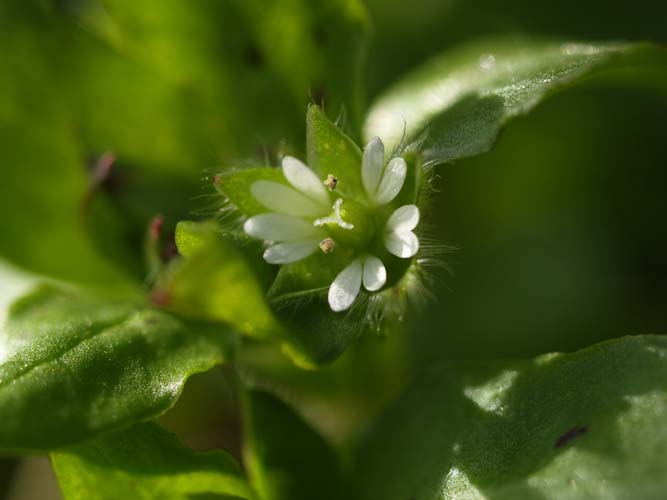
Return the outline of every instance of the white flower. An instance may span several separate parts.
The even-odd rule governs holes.
[[[399,157],[394,158],[384,167],[384,145],[377,136],[365,148],[362,165],[362,181],[369,200],[376,205],[382,205],[391,202],[401,191],[406,177],[407,167],[405,160]],[[338,274],[329,289],[328,300],[331,309],[336,312],[344,311],[350,307],[358,295],[362,284],[367,291],[376,291],[382,288],[386,282],[387,275],[385,266],[380,259],[371,254],[361,258],[356,259]],[[412,230],[418,225],[420,215],[417,205],[404,205],[394,211],[386,223],[383,235],[384,244],[388,251],[400,258],[410,258],[417,253],[419,246],[418,239]]]
[[[248,235],[272,242],[262,256],[270,264],[285,264],[295,262],[308,256],[317,250],[320,243],[327,235],[323,229],[313,225],[312,220],[328,214],[331,208],[329,196],[323,183],[309,168],[296,158],[286,156],[282,162],[283,172],[291,187],[277,182],[261,180],[252,184],[251,192],[258,201],[273,212],[250,217],[244,224],[244,230]]]
[[[370,201],[376,205],[382,205],[391,202],[398,194],[403,186],[407,172],[407,165],[404,159],[400,157],[393,158],[385,167],[384,156],[384,145],[379,137],[376,137],[369,142],[364,151],[362,163],[362,181],[367,195]]]
[[[330,174],[323,183],[308,167],[298,160],[288,156],[283,159],[282,168],[289,185],[271,181],[261,180],[254,182],[250,188],[252,195],[271,212],[253,216],[244,223],[244,230],[249,235],[270,243],[263,255],[264,259],[271,264],[287,264],[306,258],[320,247],[325,254],[333,250],[335,242],[327,232],[331,226],[350,231],[359,231],[353,224],[343,220],[341,213],[342,198],[338,198],[331,208],[329,193],[326,187],[333,191],[338,181]],[[407,173],[407,164],[402,157],[394,157],[385,166],[383,142],[377,136],[365,147],[361,169],[362,183],[368,199],[374,208],[392,202],[403,188]],[[379,257],[362,252],[336,276],[329,289],[328,302],[334,312],[344,311],[351,306],[360,292],[362,282],[365,289],[372,292],[380,290],[387,282],[387,271]],[[386,222],[383,232],[379,235],[388,251],[399,258],[412,258],[418,252],[419,242],[413,230],[419,222],[420,214],[416,205],[404,205],[395,210]]]
[[[417,236],[411,231],[417,226],[420,217],[419,208],[415,205],[404,205],[393,212],[387,222],[383,236],[385,246],[389,252],[401,258],[409,258],[415,255],[419,248],[419,242]]]
[[[359,293],[362,282],[367,290],[372,291],[376,291],[384,286],[386,279],[386,270],[380,259],[371,255],[361,258],[357,258],[339,273],[329,288],[328,297],[328,301],[331,308],[334,312],[344,311],[350,307]]]
[[[372,255],[368,255],[364,257],[356,259],[337,275],[329,289],[328,300],[331,309],[336,312],[343,311],[350,307],[358,295],[362,284],[367,291],[376,291],[382,288],[386,282],[387,275],[385,267],[380,259]],[[417,205],[405,205],[394,211],[387,222],[383,236],[384,244],[388,251],[400,258],[410,258],[417,253],[419,246],[418,239],[412,231],[419,222],[419,211]]]

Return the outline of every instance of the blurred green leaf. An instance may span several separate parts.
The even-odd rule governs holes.
[[[271,2],[250,2],[243,0],[236,0],[250,21],[260,47],[265,51],[268,64],[277,75],[293,89],[303,103],[303,93],[306,88],[313,102],[324,104],[334,113],[341,113],[348,118],[349,125],[356,135],[360,132],[361,118],[364,106],[364,65],[366,58],[366,44],[370,23],[364,4],[358,0],[324,0],[317,2],[306,0],[275,0]]]
[[[364,55],[368,22],[364,6],[357,0],[328,0],[321,2],[302,0],[275,0],[268,2],[236,0],[225,2],[206,0],[193,5],[175,1],[142,0],[130,3],[116,0],[106,0],[72,4],[66,9],[89,32],[100,39],[127,61],[158,77],[158,86],[174,97],[184,97],[196,107],[192,110],[172,109],[187,117],[188,124],[173,120],[160,126],[184,133],[185,138],[174,137],[180,143],[210,141],[210,145],[227,157],[252,151],[264,141],[273,147],[282,139],[300,143],[302,127],[301,112],[311,98],[323,100],[337,112],[345,105],[353,116],[360,116],[362,59]],[[118,99],[123,96],[106,84],[103,88]],[[123,133],[123,139],[139,146],[139,141]],[[144,130],[141,134],[154,136],[154,130]],[[206,133],[198,139],[194,133],[198,130]],[[169,147],[165,137],[159,139],[162,145]],[[93,117],[101,127],[99,117]],[[187,125],[196,127],[188,131]]]
[[[448,51],[410,74],[379,97],[370,109],[364,128],[364,134],[367,139],[378,135],[390,148],[404,141],[411,142],[425,136],[423,147],[425,163],[440,163],[474,155],[487,151],[492,147],[502,126],[514,117],[527,113],[547,96],[563,88],[608,70],[632,67],[640,68],[667,64],[667,54],[664,49],[645,44],[599,43],[560,43],[497,39],[479,42]]]
[[[183,221],[178,224],[176,232],[176,241],[179,246],[179,251],[187,256],[184,260],[175,262],[160,281],[154,295],[159,302],[164,298],[166,307],[194,317],[223,322],[233,326],[245,334],[260,337],[275,337],[281,333],[281,328],[275,319],[264,297],[264,293],[257,274],[238,246],[223,236],[216,223],[212,221],[200,223]],[[259,273],[266,264],[257,258]]]
[[[198,253],[206,251],[212,237],[217,232],[217,228],[214,222],[207,222],[201,223],[189,221],[182,221],[177,224],[175,234],[175,241],[179,254],[187,258],[195,256]]]
[[[342,498],[340,470],[335,455],[324,439],[287,405],[280,400],[266,393],[248,389],[243,395],[242,402],[244,429],[244,458],[251,483],[264,500],[337,500]]]
[[[238,464],[228,453],[219,450],[203,453],[195,452],[181,445],[173,435],[154,424],[141,424],[130,428],[100,437],[86,444],[51,454],[51,461],[65,500],[153,499],[158,498],[189,499],[207,495],[217,498],[240,500],[255,498]]]
[[[186,5],[176,1],[141,1],[29,2],[9,0],[0,6],[0,49],[5,55],[0,62],[0,155],[3,195],[0,205],[4,233],[0,239],[0,254],[29,270],[74,282],[115,284],[123,278],[100,254],[136,275],[141,275],[140,247],[146,225],[155,214],[162,213],[170,226],[193,209],[207,209],[206,200],[192,201],[201,191],[201,176],[217,163],[239,157],[258,156],[263,146],[273,152],[281,140],[298,149],[303,142],[303,108],[317,95],[336,111],[346,105],[360,128],[360,80],[367,27],[366,13],[358,0],[332,0],[317,2],[284,0],[271,3],[206,1]],[[90,161],[106,151],[114,152],[118,159],[110,175],[95,189],[92,214],[85,211],[84,201],[91,193],[92,175],[86,171]]]
[[[205,371],[224,360],[235,345],[235,337],[222,328],[199,324],[190,326],[162,312],[126,302],[108,301],[78,293],[45,286],[15,303],[3,328],[0,339],[0,447],[5,449],[28,450],[45,450],[78,442],[104,432],[159,415],[171,407],[177,399],[188,376],[194,373]]]
[[[93,242],[84,229],[84,194],[90,188],[85,170],[87,152],[82,148],[75,131],[64,118],[69,112],[68,104],[61,94],[66,87],[65,80],[71,69],[68,61],[59,54],[50,54],[54,30],[43,29],[39,22],[29,24],[28,16],[34,7],[4,1],[0,8],[0,49],[4,55],[0,61],[0,181],[2,194],[0,198],[0,254],[8,260],[35,273],[46,274],[57,278],[91,284],[103,281],[116,287],[127,286],[128,274],[118,270],[96,252]]]
[[[355,473],[363,500],[474,498],[515,499],[585,499],[605,497],[647,499],[659,498],[667,487],[664,456],[667,451],[667,435],[664,431],[667,403],[664,382],[667,376],[667,338],[658,336],[636,336],[606,342],[572,354],[548,354],[523,363],[467,363],[440,365],[427,372],[379,419],[361,448]]]

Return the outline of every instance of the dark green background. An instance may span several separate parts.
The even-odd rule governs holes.
[[[314,7],[295,9],[293,24],[254,23],[258,11],[274,17],[288,2],[203,2],[191,3],[141,1],[120,20],[134,37],[119,50],[80,14],[98,3],[84,0],[9,1],[0,6],[0,254],[30,270],[99,285],[98,276],[121,283],[123,274],[144,278],[141,250],[145,226],[156,213],[166,214],[168,226],[210,212],[212,191],[205,178],[221,166],[247,158],[256,161],[286,149],[302,155],[306,103],[323,98],[334,118],[344,103],[351,131],[359,123],[364,105],[404,73],[444,49],[485,35],[516,34],[584,40],[666,40],[667,6],[660,2],[565,1],[554,3],[511,1],[368,0],[371,34],[359,91],[353,84],[361,59],[352,49],[363,39],[361,24],[329,15],[330,2],[312,2]],[[289,392],[310,421],[337,443],[347,443],[380,405],[427,363],[452,358],[515,358],[559,350],[575,350],[601,340],[634,333],[667,332],[667,275],[666,242],[667,74],[655,74],[650,82],[625,85],[622,78],[593,81],[548,100],[529,116],[514,121],[503,133],[495,151],[439,168],[432,222],[434,236],[456,249],[444,256],[451,273],[438,271],[435,299],[407,317],[405,331],[383,340],[366,337],[331,368],[305,376],[273,349],[250,344],[241,358],[245,370],[261,382]],[[234,421],[223,404],[208,409],[220,390],[217,375],[195,376],[181,403],[164,421],[190,442],[204,448],[216,443],[233,447],[235,437],[220,426]],[[120,152],[116,178],[98,195],[86,217],[71,216],[87,191],[85,163],[107,150]],[[294,53],[271,48],[283,30],[298,42]],[[0,492],[6,485],[12,462],[0,468]]]

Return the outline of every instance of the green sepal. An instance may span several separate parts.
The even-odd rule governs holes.
[[[261,180],[277,182],[283,184],[288,185],[281,168],[269,167],[259,167],[231,171],[222,173],[215,176],[213,181],[216,189],[233,207],[238,210],[240,216],[249,217],[262,213],[271,211],[259,202],[252,194],[251,189],[252,184]]]
[[[330,120],[325,114],[321,108],[316,105],[309,105],[306,120],[307,128],[307,152],[308,164],[323,180],[330,174],[337,178],[338,182],[336,189],[343,197],[351,198],[357,200],[366,200],[366,195],[362,184],[361,175],[362,153],[358,145]]]
[[[246,335],[264,338],[278,335],[281,329],[267,303],[259,272],[273,272],[258,254],[251,262],[244,253],[241,244],[224,237],[215,221],[197,223],[184,221],[177,224],[176,239],[178,250],[186,257],[173,263],[169,270],[160,279],[153,295],[162,306],[188,316],[227,323]],[[257,247],[251,244],[251,251]]]

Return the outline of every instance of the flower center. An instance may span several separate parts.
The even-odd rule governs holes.
[[[371,219],[366,207],[352,200],[338,198],[332,208],[332,212],[329,216],[318,219],[314,221],[314,225],[320,227],[325,227],[330,237],[338,244],[352,247],[357,250],[361,250],[365,248],[373,237],[375,232]]]

